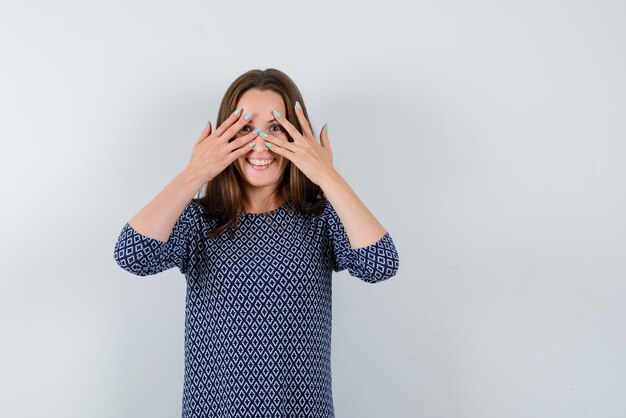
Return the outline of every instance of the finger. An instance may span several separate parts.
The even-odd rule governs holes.
[[[210,120],[207,125],[198,139],[194,145],[198,145],[199,144],[211,134],[212,128]]]
[[[236,122],[240,119],[243,112],[243,109],[239,108],[234,111],[218,128],[215,132],[215,136],[219,137],[229,128]]]
[[[252,113],[247,113],[238,120],[220,136],[217,137],[221,140],[226,140],[230,141],[241,129],[244,126],[249,123]]]
[[[251,151],[252,151],[253,147],[249,147],[248,145],[244,145],[241,147],[236,149],[228,154],[227,159],[229,165],[233,162],[239,158],[244,156]]]
[[[299,102],[296,102],[295,111],[298,120],[303,130],[303,132],[307,137],[314,138],[314,136],[307,120],[304,114],[304,110],[302,108],[299,104]]]
[[[328,124],[326,123],[323,128],[321,133],[320,134],[320,143],[322,147],[327,148],[330,150],[332,150],[329,140],[328,135]]]
[[[268,148],[273,152],[282,156],[295,163],[294,158],[296,158],[296,154],[285,148],[278,145],[272,145],[272,146]],[[289,142],[285,141],[287,144],[291,144]]]
[[[287,139],[280,138],[278,137],[265,134],[263,135],[260,134],[263,140],[271,144],[275,144],[282,148],[287,150],[293,153],[296,151],[297,147],[296,143],[289,142]],[[275,147],[268,147],[273,150]]]
[[[242,146],[247,145],[258,136],[260,134],[257,132],[253,131],[245,135],[240,137],[227,144],[227,150],[230,152]]]
[[[274,111],[273,114],[275,120],[280,123],[280,124],[288,133],[295,142],[297,139],[302,137],[302,135],[293,124],[292,124],[281,114]]]

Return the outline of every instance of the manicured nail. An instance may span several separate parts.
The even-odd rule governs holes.
[[[301,105],[300,105],[299,101],[296,101],[295,105],[296,109],[300,110],[301,109]]]
[[[325,124],[325,130],[327,134],[328,132],[328,123]]]
[[[259,131],[259,135],[263,138],[267,138],[268,136],[267,134],[261,131],[260,133]]]
[[[280,118],[281,116],[281,115],[278,111],[274,110],[273,112],[276,118]]]
[[[256,128],[253,132],[254,134],[258,134],[261,130],[261,128]]]
[[[252,141],[249,145],[250,148],[251,146],[251,148],[255,146],[256,145],[256,141]]]
[[[251,118],[252,114],[253,113],[247,113],[244,117],[245,120],[249,120]]]
[[[242,109],[240,108],[239,108],[235,110],[234,113],[235,115],[239,115],[240,114]]]
[[[264,143],[267,148],[271,148],[272,146],[272,144],[266,141],[264,141]]]

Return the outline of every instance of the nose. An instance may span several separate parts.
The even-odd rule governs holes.
[[[251,149],[255,152],[265,152],[270,148],[266,147],[264,137],[263,139],[260,135],[255,138],[256,145]]]

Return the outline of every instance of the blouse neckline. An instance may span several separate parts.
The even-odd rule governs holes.
[[[241,212],[240,216],[249,217],[254,217],[269,216],[278,212],[284,210],[288,207],[291,207],[291,200],[288,198],[282,205],[275,209],[271,210],[267,212],[257,213],[245,212]]]

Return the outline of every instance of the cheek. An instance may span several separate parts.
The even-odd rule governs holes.
[[[281,170],[284,171],[286,168],[289,162],[289,161],[287,158],[280,156],[280,158],[279,162]]]
[[[284,139],[288,138],[288,135],[286,131],[282,130],[278,131],[271,131],[270,134],[276,137]]]
[[[235,168],[238,173],[241,174],[242,174],[242,169],[244,166],[245,161],[245,157],[239,157],[238,159],[234,161]]]

